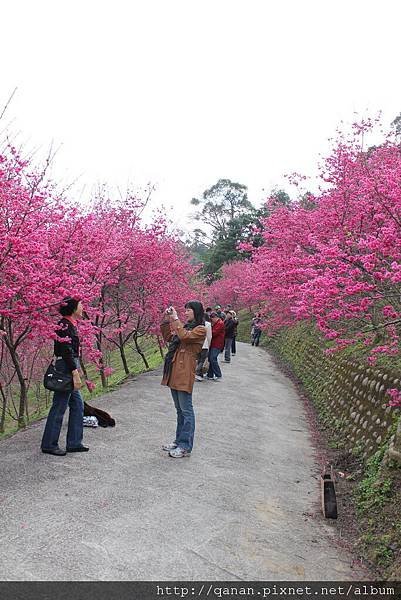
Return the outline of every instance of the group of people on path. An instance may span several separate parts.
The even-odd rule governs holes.
[[[196,368],[195,377],[197,381],[204,381],[204,366],[207,358],[209,367],[205,379],[217,381],[221,379],[222,375],[218,360],[219,355],[224,351],[224,362],[231,363],[231,356],[236,354],[236,341],[238,322],[236,313],[229,304],[224,313],[218,304],[213,311],[210,307],[206,308],[204,315],[206,332],[206,337],[201,352],[198,357]]]
[[[180,458],[190,456],[193,447],[195,428],[195,417],[192,401],[192,393],[195,380],[204,381],[204,366],[207,358],[209,363],[206,379],[212,381],[221,381],[222,375],[218,360],[220,354],[224,352],[224,362],[231,363],[231,355],[236,355],[236,340],[238,321],[235,311],[229,305],[224,312],[218,304],[213,311],[210,307],[205,311],[201,302],[191,301],[185,304],[186,323],[181,322],[174,307],[166,308],[161,326],[161,331],[168,348],[164,363],[162,383],[170,388],[177,415],[175,439],[161,447],[173,458]],[[54,343],[57,371],[72,374],[72,391],[54,391],[52,406],[48,415],[42,439],[41,448],[43,453],[62,457],[69,452],[86,452],[90,449],[83,444],[83,423],[84,405],[80,390],[82,383],[80,375],[80,353],[81,345],[77,328],[77,321],[82,317],[83,311],[82,301],[75,298],[65,298],[60,306],[61,319],[58,324],[57,337]],[[59,439],[63,418],[68,405],[69,413],[66,450],[59,447]],[[259,344],[258,329],[261,320],[258,315],[254,318],[252,334],[255,338],[255,345]]]

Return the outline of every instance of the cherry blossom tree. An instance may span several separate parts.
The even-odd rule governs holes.
[[[401,192],[401,154],[399,144],[389,134],[380,145],[366,149],[363,144],[374,124],[368,121],[354,125],[351,135],[340,135],[332,152],[322,167],[320,191],[306,207],[305,202],[293,202],[287,206],[275,207],[263,221],[263,246],[252,250],[252,276],[248,278],[252,297],[263,301],[267,327],[271,331],[300,319],[313,319],[328,339],[335,340],[336,346],[340,348],[362,339],[371,350],[371,363],[378,352],[397,353],[401,319]],[[238,289],[238,274],[227,271],[227,279],[218,283],[222,289],[229,286],[233,290]]]

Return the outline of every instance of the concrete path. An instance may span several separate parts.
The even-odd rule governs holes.
[[[263,350],[239,343],[238,355],[228,364],[222,364],[224,381],[196,383],[194,395],[197,419],[196,445],[190,458],[173,460],[160,450],[161,443],[173,440],[175,416],[169,390],[160,386],[160,372],[147,373],[94,403],[112,413],[118,422],[115,429],[85,429],[85,441],[92,447],[89,453],[54,457],[41,454],[39,450],[44,421],[0,443],[0,579],[5,580],[348,580],[362,576],[351,567],[352,557],[335,543],[335,530],[319,514],[319,468],[315,461],[302,405],[291,382],[280,373]]]

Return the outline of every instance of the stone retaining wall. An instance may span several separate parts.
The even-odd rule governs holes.
[[[389,457],[401,461],[401,423],[394,435],[394,422],[399,420],[400,410],[388,407],[389,397],[386,390],[393,388],[401,388],[400,379],[393,373],[380,369],[365,366],[342,358],[337,354],[326,355],[321,346],[310,335],[305,339],[305,329],[296,326],[282,331],[272,339],[270,345],[289,365],[301,381],[325,420],[342,432],[343,442],[347,449],[356,451],[366,458],[374,454],[379,447],[390,439]]]

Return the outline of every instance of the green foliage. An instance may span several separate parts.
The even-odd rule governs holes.
[[[184,240],[184,243],[192,257],[193,264],[205,263],[204,262],[207,254],[209,250],[209,246],[205,240],[205,236],[204,232],[199,229],[195,229],[192,234],[187,236]]]
[[[204,255],[204,273],[208,275],[213,275],[217,273],[223,264],[231,262],[235,260],[242,260],[249,257],[249,253],[240,252],[237,244],[247,241],[252,241],[256,237],[253,232],[253,228],[257,220],[258,211],[252,209],[249,213],[238,216],[228,222],[225,230],[225,234],[219,234]],[[256,243],[261,244],[260,236],[256,239]]]
[[[225,237],[227,234],[228,222],[247,212],[253,208],[247,197],[247,186],[232,181],[228,179],[220,179],[218,182],[204,192],[201,199],[192,198],[191,204],[200,208],[195,214],[194,218],[202,224],[210,226],[213,232],[213,238]]]
[[[392,492],[392,481],[390,477],[383,479],[380,476],[381,467],[384,455],[388,448],[388,444],[381,447],[366,463],[365,476],[355,491],[356,505],[358,512],[362,514],[367,511],[383,507],[386,502],[391,498]]]
[[[395,131],[396,135],[400,135],[401,133],[401,112],[392,122],[391,124]]]
[[[290,196],[283,190],[274,188],[268,196],[272,201],[269,207],[265,205],[258,209],[254,207],[248,199],[246,186],[227,179],[220,179],[217,183],[203,193],[202,199],[193,198],[191,204],[198,208],[193,217],[199,223],[199,227],[186,240],[186,244],[193,256],[195,262],[203,262],[203,273],[213,280],[219,278],[219,271],[224,264],[248,258],[250,253],[238,250],[238,245],[242,242],[247,242],[256,248],[263,244],[262,233],[263,229],[262,220],[278,207],[291,205]],[[207,233],[208,228],[212,233]]]
[[[191,204],[199,208],[194,215],[194,219],[199,222],[199,227],[186,239],[186,244],[194,257],[195,262],[204,262],[203,272],[213,280],[219,278],[219,271],[223,264],[248,258],[250,254],[237,249],[240,242],[249,242],[256,248],[263,243],[262,232],[263,228],[262,221],[276,206],[290,206],[290,198],[285,191],[277,189],[273,190],[270,195],[274,200],[274,205],[268,208],[264,205],[258,209],[254,207],[248,199],[246,186],[226,179],[220,179],[217,183],[204,192],[201,199],[193,198]],[[208,236],[206,230],[212,231]]]
[[[270,201],[272,205],[270,210],[274,210],[274,208],[283,207],[291,207],[291,200],[289,195],[285,191],[281,189],[276,188],[271,191],[269,195]]]

